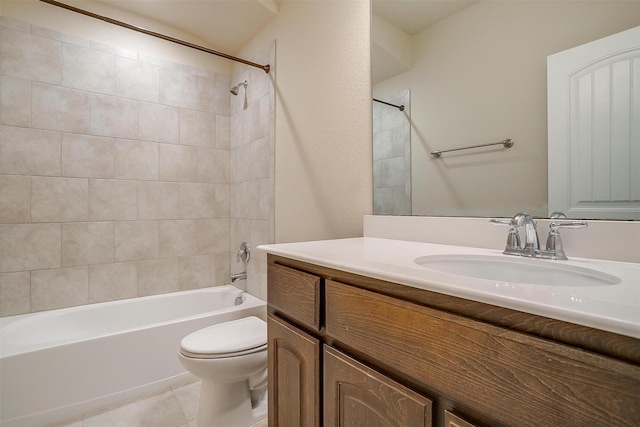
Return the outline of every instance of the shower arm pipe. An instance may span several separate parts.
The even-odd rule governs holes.
[[[53,0],[39,0],[45,3],[94,18],[112,24],[131,30],[178,44],[184,46],[198,50],[247,65],[262,69],[266,73],[270,73],[270,64],[264,65],[242,59],[198,45],[149,30],[107,17],[100,15]]]
[[[470,149],[498,145],[502,145],[506,148],[511,148],[514,144],[512,139],[508,138],[501,141],[489,143],[470,146],[458,148],[443,150],[436,150],[431,152],[431,155],[435,158],[440,158],[442,153],[451,152]]]
[[[405,107],[404,105],[397,105],[393,104],[380,100],[373,98],[373,102],[374,101],[391,106],[397,108],[401,111],[404,111]]]

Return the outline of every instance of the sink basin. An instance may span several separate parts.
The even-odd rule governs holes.
[[[434,255],[416,258],[414,262],[424,268],[441,272],[491,281],[538,285],[551,286],[605,286],[620,283],[620,279],[612,275],[587,268],[564,264],[556,261],[546,261],[506,256],[502,257],[475,255]]]

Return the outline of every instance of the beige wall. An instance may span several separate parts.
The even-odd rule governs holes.
[[[412,132],[413,213],[420,215],[464,215],[479,216],[508,215],[524,210],[536,215],[547,216],[547,155],[546,56],[640,24],[640,1],[532,1],[512,2],[490,1],[477,3],[415,36],[414,41],[414,65],[411,71],[376,85],[374,95],[381,98],[407,89],[411,90]],[[513,137],[515,144],[514,148],[444,154],[441,159],[432,159],[431,151],[497,141]]]
[[[284,242],[362,236],[362,215],[372,212],[372,170],[369,30],[370,32],[369,0],[352,1],[285,1],[280,3],[279,13],[269,26],[261,31],[244,51],[249,52],[272,40],[276,40],[275,181],[275,243]]]

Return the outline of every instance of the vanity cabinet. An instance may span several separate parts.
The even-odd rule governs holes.
[[[324,425],[472,427],[505,426],[640,426],[640,340],[589,328],[340,271],[269,254],[268,267],[270,402],[269,422],[271,427]],[[294,413],[304,415],[309,420],[298,423]]]

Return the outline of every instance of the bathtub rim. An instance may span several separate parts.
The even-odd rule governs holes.
[[[26,349],[19,351],[6,350],[6,345],[2,341],[2,331],[7,327],[23,320],[41,321],[51,317],[60,315],[64,312],[79,312],[93,309],[97,306],[104,307],[125,303],[140,302],[153,299],[165,299],[173,297],[177,294],[186,295],[201,293],[207,293],[228,292],[244,298],[243,305],[247,308],[266,305],[265,301],[231,284],[225,284],[194,289],[116,300],[68,307],[10,316],[0,317],[0,359],[16,356],[49,348],[91,340],[139,330],[151,327],[158,327],[170,324],[178,320],[192,320],[207,317],[212,311],[201,312],[197,314],[175,318],[134,327],[121,329],[111,332],[98,334],[82,338],[48,342],[41,345],[30,346]],[[235,310],[237,306],[228,307],[215,311],[222,313]]]

